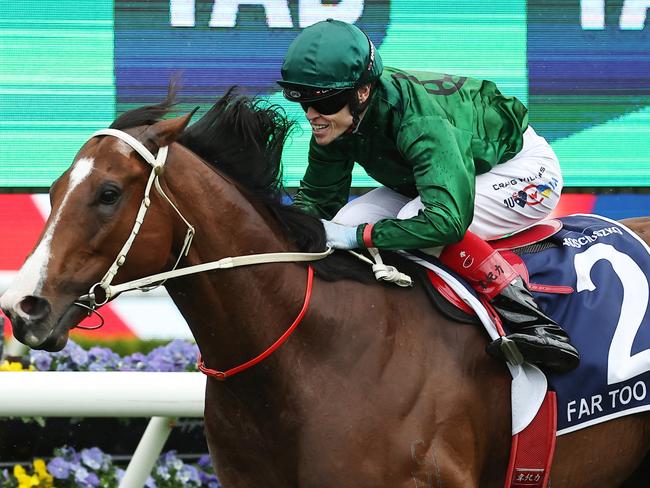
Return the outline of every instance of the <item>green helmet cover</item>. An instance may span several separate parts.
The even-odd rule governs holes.
[[[338,20],[328,19],[305,28],[294,40],[288,50],[281,69],[282,79],[277,82],[285,89],[285,96],[291,100],[302,101],[295,91],[306,88],[317,89],[325,96],[331,96],[332,92],[352,88],[360,84],[378,79],[383,70],[383,64],[380,56],[365,33],[355,26]],[[313,94],[308,98],[314,99]]]

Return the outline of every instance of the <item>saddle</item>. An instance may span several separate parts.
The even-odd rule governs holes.
[[[519,254],[534,252],[556,245],[546,240],[561,230],[563,226],[561,220],[551,219],[539,222],[516,233],[496,240],[488,241],[492,248],[498,251],[513,267],[524,280],[531,291],[535,292],[561,294],[570,294],[574,291],[572,287],[563,285],[552,285],[531,283],[529,271]],[[465,323],[479,323],[475,310],[466,303],[450,285],[431,269],[426,269],[426,280],[422,280],[425,289],[435,307],[450,319]],[[409,253],[444,269],[443,265],[435,258],[419,251],[410,251]],[[467,290],[475,294],[469,285]],[[445,270],[451,274],[455,274],[449,270]]]

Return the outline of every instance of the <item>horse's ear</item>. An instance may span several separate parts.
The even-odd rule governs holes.
[[[200,108],[197,107],[189,113],[183,116],[160,121],[148,127],[141,137],[141,141],[149,150],[154,151],[158,148],[166,146],[177,140],[189,123],[193,114]]]

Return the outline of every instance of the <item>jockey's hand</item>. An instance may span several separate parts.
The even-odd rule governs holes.
[[[321,219],[326,233],[327,246],[328,246],[334,249],[353,249],[359,247],[356,236],[357,230],[356,226],[352,227]]]

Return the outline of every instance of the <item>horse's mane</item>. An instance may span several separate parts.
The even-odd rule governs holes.
[[[304,252],[319,252],[325,249],[326,240],[323,226],[319,220],[297,208],[284,203],[283,199],[287,194],[282,183],[281,157],[284,144],[294,125],[287,117],[282,107],[237,94],[235,87],[231,87],[199,120],[187,128],[178,139],[179,143],[191,150],[218,171],[235,181],[255,199],[261,202],[278,222],[285,233]],[[171,83],[166,99],[159,104],[141,107],[126,112],[117,118],[109,127],[120,130],[155,124],[171,111],[177,103],[175,83]],[[370,276],[367,266],[360,266],[358,260],[350,258],[347,253],[336,253],[333,257],[314,264],[320,276],[329,279],[347,277],[367,281]]]

